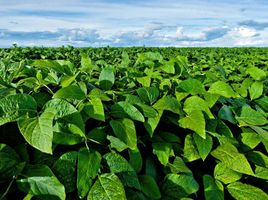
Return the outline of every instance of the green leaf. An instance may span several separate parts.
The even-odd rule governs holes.
[[[35,116],[37,111],[37,104],[35,100],[32,96],[25,94],[17,94],[15,95],[11,95],[0,99],[0,126],[6,123],[11,122],[17,121],[19,119],[26,116],[27,115],[31,116]]]
[[[141,171],[143,163],[143,159],[141,154],[139,150],[140,149],[134,149],[136,150],[131,150],[127,151],[129,152],[129,162],[130,164],[134,169],[137,173]]]
[[[84,97],[86,97],[84,92],[83,92],[79,86],[73,85],[69,85],[69,86],[59,89],[53,96],[53,98],[66,99],[81,100],[86,98]]]
[[[81,115],[78,111],[73,105],[66,101],[62,99],[52,99],[46,103],[43,109],[50,112],[53,112],[55,116],[54,117],[55,120],[63,120],[70,123],[71,124],[73,124],[80,128],[83,133],[84,131],[84,127],[85,125]]]
[[[143,103],[136,103],[135,106],[142,111],[142,112],[145,117],[152,118],[157,117],[158,113],[154,108]]]
[[[9,146],[5,144],[0,144],[0,182],[1,182],[6,179],[10,179],[12,177],[17,175],[22,170],[20,167],[21,163],[20,162],[20,158],[16,151]],[[22,167],[24,167],[23,165]]]
[[[79,150],[78,157],[77,176],[77,189],[79,198],[84,198],[87,194],[92,184],[93,179],[97,176],[99,170],[101,165],[101,156],[97,151],[93,150],[91,151],[85,148],[83,148]]]
[[[98,98],[94,98],[90,100],[90,102],[84,104],[83,106],[83,110],[87,115],[89,117],[97,120],[104,121],[105,121],[105,115],[103,106],[102,101]]]
[[[235,146],[229,143],[225,143],[225,144],[219,146],[213,151],[211,153],[212,156],[218,159],[222,162],[229,168],[235,171],[245,174],[252,175],[254,174],[249,163],[244,155],[244,154],[239,153]]]
[[[254,186],[247,184],[246,184],[239,182],[234,182],[236,183],[229,184],[227,187],[228,192],[236,199],[239,200],[253,200],[268,199],[268,195],[265,192],[258,188]]]
[[[146,103],[152,104],[158,99],[159,95],[159,90],[155,87],[142,87],[144,88],[139,88],[137,91],[138,94],[141,99]]]
[[[229,106],[223,105],[219,111],[218,113],[218,117],[223,120],[226,120],[234,124],[236,124],[236,121],[233,114],[232,110]]]
[[[173,151],[172,146],[170,143],[158,142],[160,143],[154,143],[152,144],[153,148],[153,152],[157,157],[161,164],[165,166],[168,164],[170,155],[171,155],[172,151]]]
[[[120,179],[124,186],[128,187],[132,187],[136,189],[140,190],[141,188],[136,172],[133,168],[128,162],[125,158],[118,154],[114,153],[108,153],[103,156],[103,157],[106,161],[108,165],[111,172],[116,174]]]
[[[63,185],[64,185],[66,194],[67,193],[72,192],[76,189],[76,166],[77,156],[77,152],[74,151],[70,151],[62,155],[54,164],[52,168],[52,169],[56,176]]]
[[[123,142],[131,149],[133,150],[137,148],[137,139],[135,126],[133,121],[129,119],[119,119],[117,120],[112,120],[111,119],[110,124],[116,136]]]
[[[260,113],[254,110],[249,106],[243,106],[242,109],[240,116],[235,118],[239,121],[240,125],[240,126],[251,125],[264,125],[268,123],[267,119]]]
[[[204,175],[203,178],[204,189],[205,197],[206,200],[224,200],[224,188],[222,184],[216,180],[215,180],[209,175]]]
[[[171,165],[170,162],[168,165],[171,171],[171,172],[176,174],[179,173],[192,174],[192,171],[188,168],[184,162],[180,157],[176,157]]]
[[[208,91],[210,93],[220,95],[227,98],[235,97],[239,97],[238,96],[228,84],[222,81],[218,81],[214,83],[210,86],[210,87]]]
[[[88,56],[87,53],[82,52],[81,55],[81,66],[80,70],[84,72],[91,73],[92,69],[92,64],[91,60]]]
[[[182,197],[186,197],[191,194],[193,194],[199,190],[199,185],[195,180],[192,175],[188,175],[180,174],[182,175],[174,174],[168,174],[165,178],[162,188],[165,194],[176,199],[181,199]]]
[[[241,134],[242,138],[241,139],[242,143],[244,144],[251,149],[255,148],[261,141],[261,139],[259,135],[257,133],[253,132],[244,132],[242,133]]]
[[[256,67],[251,67],[247,69],[247,73],[250,74],[251,77],[256,80],[261,80],[265,78],[266,76],[265,70],[264,72],[263,70]]]
[[[53,125],[54,113],[44,111],[39,117],[22,119],[18,121],[18,125],[21,133],[25,139],[30,145],[43,152],[46,153],[52,154],[52,150],[53,130]]]
[[[194,143],[192,135],[188,134],[185,138],[183,153],[184,158],[187,162],[191,162],[200,158],[197,148]]]
[[[227,167],[228,166],[224,163],[221,162],[217,164],[214,170],[214,175],[215,179],[216,179],[224,183],[225,184],[227,184],[240,180],[242,176],[242,174],[231,169]]]
[[[214,119],[214,117],[209,108],[208,109],[208,104],[201,98],[197,96],[192,96],[190,97],[185,100],[183,110],[187,113],[189,114],[190,113],[193,111],[197,110],[198,111],[202,111],[206,112],[206,114],[210,117],[208,118]]]
[[[204,139],[197,134],[194,133],[193,136],[194,141],[197,147],[197,151],[198,149],[199,154],[203,161],[204,161],[209,154],[211,150],[213,145],[213,141],[211,136],[207,135],[206,134],[206,139]]]
[[[36,176],[32,177],[30,177],[23,179],[18,180],[17,182],[23,189],[29,193],[34,196],[44,195],[55,196],[62,200],[65,200],[66,197],[65,190],[64,186],[62,185],[56,177],[52,176],[51,177],[47,176],[42,177]]]
[[[179,120],[179,123],[182,128],[186,128],[190,129],[194,131],[203,138],[205,139],[206,137],[205,127],[206,125],[205,119],[202,112],[198,110],[194,110],[194,111],[189,112],[187,116],[186,117]]]
[[[157,116],[156,117],[148,118],[148,119],[144,124],[145,127],[151,138],[152,136],[153,138],[153,134],[160,121],[161,117],[163,113],[163,111],[159,111]]]
[[[79,72],[74,75],[70,76],[63,76],[61,80],[61,85],[63,88],[68,86],[75,81],[76,77],[81,73]]]
[[[265,96],[257,100],[254,101],[259,105],[259,106],[267,112],[268,112],[268,96]]]
[[[128,146],[123,142],[119,139],[115,137],[108,135],[107,138],[110,142],[110,144],[111,148],[115,148],[117,151],[121,152],[128,148]]]
[[[249,91],[249,92],[251,100],[257,99],[258,98],[262,95],[264,87],[263,89],[263,83],[261,82],[255,82],[250,86]]]
[[[127,102],[122,101],[115,104],[111,107],[111,114],[113,117],[122,118],[131,118],[131,119],[139,121],[144,122],[145,120],[143,116],[138,109],[129,103]]]
[[[178,114],[182,114],[182,111],[181,106],[178,100],[175,98],[171,96],[165,96],[163,97],[156,102],[153,106],[153,108],[154,108],[159,111],[163,111],[165,110]]]
[[[99,176],[97,180],[92,187],[88,195],[87,200],[126,200],[126,196],[125,193],[124,188],[120,180],[116,175],[111,173],[112,174],[103,174]]]
[[[100,87],[104,90],[110,90],[112,87],[115,81],[115,76],[112,68],[110,67],[105,67],[107,68],[103,68],[101,72],[99,77],[99,81]]]
[[[263,167],[257,166],[256,165],[255,172],[255,177],[263,179],[268,180],[268,169]]]
[[[157,184],[153,178],[153,177],[145,175],[141,175],[143,176],[139,176],[139,180],[141,184],[141,189],[143,193],[151,199],[159,199],[161,198],[161,194],[159,188]]]
[[[178,89],[182,90],[183,92],[190,93],[192,95],[203,94],[205,91],[204,86],[199,80],[190,78],[189,79],[181,81],[178,85]]]
[[[263,167],[268,168],[268,156],[267,156],[263,153],[259,151],[251,151],[247,153],[246,154],[246,158],[247,156],[248,160],[252,162],[256,165]]]

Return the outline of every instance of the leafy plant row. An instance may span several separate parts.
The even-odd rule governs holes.
[[[240,60],[227,55],[225,60],[212,52],[209,56],[205,54],[198,54],[198,61],[189,56],[172,56],[172,51],[168,50],[164,58],[160,52],[143,52],[131,57],[131,49],[120,52],[120,59],[111,63],[105,59],[91,60],[89,56],[90,50],[80,49],[79,62],[72,60],[31,59],[23,58],[19,61],[5,54],[0,62],[0,199],[63,199],[113,200],[180,199],[204,199],[208,200],[227,199],[268,199],[268,124],[267,115],[268,111],[267,78],[268,59],[261,56],[255,57],[240,50]],[[114,58],[110,52],[104,56]],[[221,52],[228,53],[228,49]]]

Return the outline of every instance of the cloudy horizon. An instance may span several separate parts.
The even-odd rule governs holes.
[[[14,42],[21,46],[55,46],[70,45],[78,47],[87,47],[116,46],[120,47],[129,46],[165,46],[188,47],[238,47],[247,46],[268,47],[268,1],[262,0],[239,0],[235,1],[227,0],[220,0],[216,2],[211,0],[183,0],[179,1],[171,0],[151,0],[145,1],[135,0],[117,0],[113,1],[105,0],[92,0],[88,1],[82,0],[35,1],[31,0],[21,1],[12,0],[8,1],[0,0],[0,47],[11,47]]]

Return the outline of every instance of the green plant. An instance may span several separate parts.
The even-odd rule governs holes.
[[[245,199],[268,199],[267,191],[268,171],[268,124],[267,71],[268,66],[267,49],[191,49],[148,49],[144,48],[122,49],[75,49],[71,47],[59,49],[17,48],[1,50],[0,73],[0,199],[24,198],[51,199],[86,199],[90,200],[150,199],[222,199],[226,198]]]

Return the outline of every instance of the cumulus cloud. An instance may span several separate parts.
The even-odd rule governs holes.
[[[242,21],[238,23],[239,26],[243,26],[256,29],[257,30],[265,30],[263,29],[268,28],[268,21],[264,22],[259,22],[252,20],[245,20],[247,21]]]

